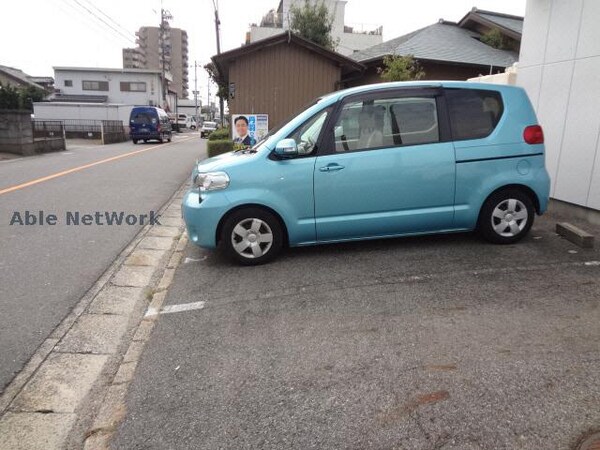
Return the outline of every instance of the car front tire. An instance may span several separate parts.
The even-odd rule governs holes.
[[[219,244],[221,250],[228,258],[243,265],[257,265],[266,263],[274,259],[280,252],[283,246],[283,234],[282,227],[279,221],[271,212],[258,208],[244,208],[233,213],[227,218],[222,228],[221,238]]]
[[[518,189],[506,189],[495,193],[488,198],[484,204],[481,210],[478,226],[479,231],[483,238],[490,242],[497,244],[512,244],[522,239],[529,231],[534,221],[535,209],[532,201],[529,195]]]

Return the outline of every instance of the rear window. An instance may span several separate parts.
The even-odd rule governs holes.
[[[216,122],[204,122],[203,126],[205,127],[203,128],[216,128],[217,125]]]
[[[132,121],[133,123],[138,124],[151,124],[156,122],[155,116],[147,112],[139,112],[134,114],[133,113]]]
[[[501,95],[496,91],[473,89],[446,89],[446,96],[449,110],[451,125],[451,129],[454,140],[463,140],[484,138],[490,135],[498,123],[503,113],[503,104]]]

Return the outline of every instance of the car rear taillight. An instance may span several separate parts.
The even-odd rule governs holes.
[[[532,125],[534,126],[529,126],[525,128],[523,133],[523,137],[526,143],[531,144],[544,144],[544,137],[542,127],[538,125]]]
[[[159,123],[157,126],[157,131],[160,132],[161,131],[161,127]]]

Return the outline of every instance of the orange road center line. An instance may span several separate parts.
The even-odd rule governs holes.
[[[8,193],[28,187],[37,184],[57,178],[89,168],[98,165],[124,158],[148,151],[156,148],[168,146],[170,144],[160,144],[154,146],[119,155],[101,160],[56,173],[47,176],[32,180],[28,182],[13,186],[0,190],[0,195]],[[179,141],[180,142],[191,139],[193,138],[191,136]],[[178,142],[174,142],[171,144],[177,144]]]

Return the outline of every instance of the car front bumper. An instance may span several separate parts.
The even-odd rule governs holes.
[[[196,245],[205,248],[212,249],[216,248],[217,242],[217,228],[222,218],[229,209],[229,203],[223,193],[201,193],[195,188],[191,188],[184,196],[182,202],[182,213],[190,241]]]

